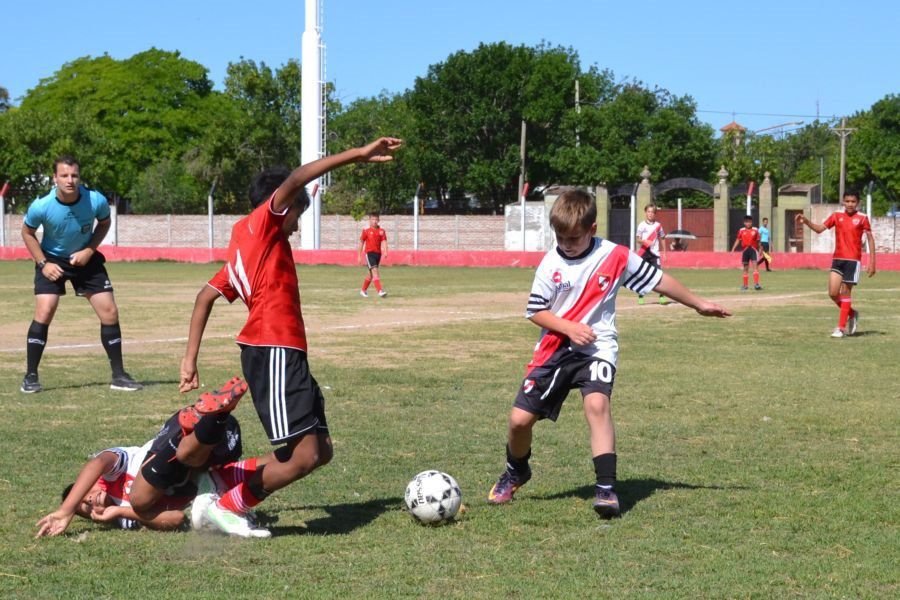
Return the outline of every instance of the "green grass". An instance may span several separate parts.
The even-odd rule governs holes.
[[[111,264],[126,340],[126,367],[149,386],[138,394],[112,393],[101,348],[47,349],[40,374],[47,391],[30,397],[18,392],[24,361],[24,336],[32,311],[29,263],[0,263],[0,347],[4,368],[0,377],[0,598],[281,597],[816,597],[885,598],[898,596],[898,358],[900,273],[885,273],[864,281],[853,296],[862,313],[860,337],[830,340],[837,312],[824,293],[826,274],[813,271],[776,272],[764,277],[765,292],[738,295],[739,271],[674,271],[689,287],[734,309],[730,320],[704,319],[681,307],[636,306],[634,295],[624,290],[619,300],[620,361],[613,401],[618,437],[621,520],[598,521],[590,508],[592,472],[587,431],[576,394],[571,395],[558,424],[540,423],[535,430],[533,477],[511,506],[489,507],[484,496],[503,466],[506,418],[538,330],[520,317],[531,279],[531,270],[390,268],[382,273],[391,297],[362,299],[354,292],[363,275],[359,269],[300,267],[304,314],[310,333],[311,369],[325,390],[336,453],[333,464],[266,500],[259,513],[275,535],[270,541],[246,541],[194,533],[122,532],[76,520],[64,538],[33,540],[35,521],[58,505],[60,492],[90,453],[111,445],[140,443],[152,436],[162,420],[187,401],[175,391],[183,342],[166,340],[185,336],[193,296],[215,267],[164,263]],[[412,475],[427,468],[446,470],[459,480],[467,510],[457,523],[441,528],[419,527],[401,510],[403,489]],[[230,338],[244,322],[244,307],[221,305],[214,313],[200,363],[202,380],[214,384],[239,371],[239,353]],[[71,295],[63,298],[49,344],[96,344],[99,327],[86,302]],[[238,408],[247,456],[269,449],[250,401]]]

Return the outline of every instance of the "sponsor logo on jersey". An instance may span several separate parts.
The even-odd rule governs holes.
[[[552,275],[552,281],[554,282],[556,290],[559,291],[567,290],[571,288],[571,282],[563,282],[563,278],[562,273],[557,269]]]
[[[523,392],[526,394],[530,393],[534,387],[535,383],[535,381],[531,379],[527,379],[524,383],[523,388]]]
[[[233,431],[226,431],[227,444],[228,450],[233,450],[236,446],[239,440],[239,434]]]

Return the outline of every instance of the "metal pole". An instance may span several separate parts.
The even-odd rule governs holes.
[[[871,222],[873,218],[872,213],[872,190],[875,182],[872,179],[867,187],[866,202],[866,214],[870,221]],[[867,236],[864,240],[864,245],[866,250],[868,251],[868,240]]]
[[[839,194],[838,202],[842,201],[845,192],[846,162],[846,142],[849,135],[856,131],[856,128],[850,128],[846,127],[846,118],[844,117],[841,121],[841,126],[832,130],[837,135],[841,138],[840,159]]]
[[[527,128],[524,118],[521,123],[520,158],[520,171],[518,188],[520,195],[521,214],[520,221],[522,236],[522,250],[526,251],[526,238],[525,199],[525,169],[526,147],[526,142]]]
[[[636,223],[635,220],[636,194],[639,184],[637,182],[634,186],[630,199],[630,243],[629,248],[634,251],[635,248]]]
[[[819,199],[821,203],[825,203],[824,194],[824,157],[820,157],[820,197]]]
[[[5,203],[5,196],[9,188],[9,183],[7,180],[0,189],[0,247],[6,246],[6,226]]]
[[[746,216],[752,216],[752,195],[755,186],[755,182],[751,181],[749,185],[746,200]]]
[[[522,241],[522,250],[527,252],[526,235],[526,221],[525,217],[526,211],[526,198],[529,188],[529,183],[526,182],[522,190],[522,194],[520,199],[521,215]]]
[[[413,248],[416,252],[419,248],[419,200],[420,192],[424,186],[424,182],[420,182],[416,190],[413,200]]]
[[[677,229],[681,230],[683,225],[682,216],[682,198],[678,197],[677,200]]]
[[[214,248],[214,206],[213,197],[216,186],[216,181],[214,180],[208,194],[208,246],[210,249]]]
[[[577,114],[580,114],[580,83],[577,78],[575,81],[575,109]],[[576,148],[580,147],[580,130],[576,124]]]

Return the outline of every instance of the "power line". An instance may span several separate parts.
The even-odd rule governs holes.
[[[817,115],[795,114],[771,113],[744,112],[736,111],[703,110],[697,108],[696,112],[700,113],[725,114],[751,116],[783,117],[800,118],[836,119],[840,117],[833,115]]]

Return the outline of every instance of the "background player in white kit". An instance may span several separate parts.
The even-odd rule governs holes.
[[[658,268],[665,254],[665,244],[661,244],[660,240],[666,237],[661,223],[656,221],[657,205],[650,203],[645,208],[645,219],[637,226],[636,235],[639,246],[636,252],[645,261]],[[660,294],[659,303],[664,305],[669,303],[664,295]],[[639,293],[638,304],[643,304],[644,293]]]
[[[596,481],[594,509],[601,517],[610,518],[620,514],[618,497],[613,490],[616,476],[615,432],[611,415],[610,400],[615,376],[618,345],[615,318],[615,295],[621,285],[639,293],[658,291],[706,316],[725,317],[731,315],[726,309],[696,296],[676,280],[622,246],[594,237],[596,230],[596,203],[589,193],[574,189],[562,193],[551,210],[550,220],[558,244],[543,259],[537,270],[525,316],[543,329],[522,386],[517,395],[509,419],[506,469],[489,493],[489,503],[500,504],[511,501],[516,490],[532,478],[528,461],[531,455],[532,430],[537,421],[546,418],[555,420],[570,389],[578,388],[582,393],[585,413],[589,426]]]

